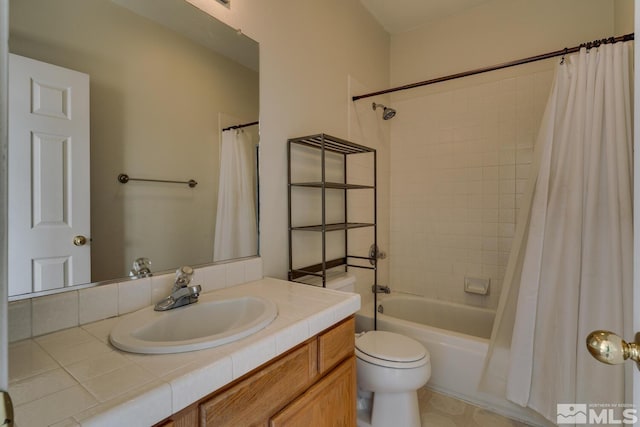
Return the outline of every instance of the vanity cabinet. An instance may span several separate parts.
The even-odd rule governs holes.
[[[158,425],[163,427],[258,426],[282,427],[287,426],[324,427],[347,426],[356,426],[356,374],[354,350],[355,319],[351,317],[310,339],[293,349],[197,402]]]
[[[287,406],[270,420],[270,427],[293,427],[297,426],[318,427],[355,426],[355,415],[354,410],[349,410],[348,405],[353,406],[350,402],[354,402],[356,398],[356,366],[355,357],[351,356],[320,381],[307,390],[304,394]]]
[[[374,271],[373,286],[377,285],[377,241],[376,150],[359,144],[325,134],[288,139],[288,205],[289,227],[289,280],[305,283],[310,278],[317,277],[321,279],[323,288],[327,286],[327,270],[342,266],[368,269]],[[350,230],[370,228],[371,232],[368,236],[360,236],[359,240],[371,238],[364,244],[371,247],[368,254],[356,253],[363,245],[362,241],[350,245]],[[295,247],[294,234],[315,233],[321,241],[318,245],[317,240],[305,245],[304,252]],[[305,212],[314,211],[320,214],[312,224],[299,224],[300,218],[294,218],[303,208]],[[311,247],[321,247],[314,264],[303,266],[307,262],[299,260],[300,255],[308,253]],[[355,191],[361,193],[356,201],[361,208],[355,215],[349,209],[349,201]],[[360,172],[370,173],[370,177],[362,178],[364,182],[352,182],[351,168]],[[328,234],[344,233],[340,245],[329,245]],[[368,203],[363,201],[363,197],[368,199]],[[319,204],[319,209],[314,208]]]

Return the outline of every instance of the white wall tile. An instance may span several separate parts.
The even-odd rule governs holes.
[[[261,279],[263,276],[262,262],[262,258],[255,258],[248,260],[244,261],[245,271],[245,281],[252,281]]]
[[[151,305],[151,278],[140,278],[142,279],[130,280],[118,283],[118,314],[120,315],[132,312]]]
[[[521,165],[525,164],[529,164],[532,162],[533,158],[533,148],[523,148],[525,149],[521,149],[517,150],[516,156],[516,160],[517,164]]]
[[[197,271],[194,279],[195,283],[201,285],[204,293],[227,287],[226,272],[226,268],[224,264],[220,264],[202,268]]]
[[[67,328],[78,326],[79,322],[79,315],[78,294],[77,290],[33,299],[32,304],[32,335],[35,336],[41,335]]]
[[[114,283],[90,288],[83,289],[79,291],[79,323],[84,324],[116,316],[118,315],[118,284]]]
[[[26,300],[12,302],[8,304],[8,324],[9,342],[13,342],[31,337],[32,329],[32,311],[31,306],[32,302],[31,298]]]
[[[226,286],[233,286],[245,282],[245,268],[243,262],[235,262],[231,263],[225,264],[224,263],[226,271]]]
[[[487,275],[496,282],[502,279],[511,244],[518,212],[529,175],[534,143],[551,80],[550,73],[545,71],[476,86],[462,87],[454,91],[444,91],[400,101],[395,106],[403,112],[402,127],[391,127],[391,209],[390,222],[391,238],[389,262],[394,289],[466,303],[496,307],[499,296],[495,286],[489,297],[465,295],[460,277],[463,273]],[[421,142],[429,135],[435,136],[429,144]],[[397,144],[401,134],[403,144]]]
[[[155,303],[169,294],[174,282],[174,273],[127,281],[53,295],[13,302],[9,306],[9,342],[13,342],[31,337],[37,336],[135,311]],[[262,259],[258,257],[246,260],[211,266],[197,269],[194,283],[202,285],[206,292],[262,278]]]
[[[151,304],[155,304],[170,294],[175,280],[175,274],[164,274],[166,275],[154,276],[151,277]]]
[[[501,194],[499,200],[499,208],[502,209],[511,209],[515,208],[515,195],[513,194]]]

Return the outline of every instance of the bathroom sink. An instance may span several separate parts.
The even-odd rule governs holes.
[[[124,351],[149,354],[175,353],[191,351],[223,345],[250,335],[264,328],[272,322],[277,315],[277,306],[271,301],[265,298],[253,296],[223,299],[214,294],[202,295],[197,303],[162,312],[154,311],[153,306],[148,307],[124,317],[115,325],[110,334],[110,341],[116,347]]]

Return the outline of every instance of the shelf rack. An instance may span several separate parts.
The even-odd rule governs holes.
[[[377,285],[377,259],[364,256],[349,254],[348,231],[357,228],[371,228],[373,232],[373,244],[377,246],[377,194],[376,190],[377,162],[375,149],[322,133],[288,140],[288,208],[289,242],[289,280],[298,281],[306,276],[318,277],[322,278],[322,286],[326,288],[327,276],[327,270],[343,266],[347,272],[348,267],[353,267],[373,270],[374,275],[373,286]],[[321,197],[321,223],[301,226],[292,224],[292,191],[294,187],[313,188],[320,189]],[[310,182],[293,182],[292,177],[292,148],[296,145],[306,146],[317,150],[320,157],[321,180]],[[300,268],[294,268],[293,239],[294,232],[315,232],[321,234],[322,246],[321,262]],[[348,193],[352,190],[369,190],[373,192],[373,223],[360,222],[348,222]],[[347,182],[347,156],[372,152],[373,185],[352,184]],[[327,223],[326,217],[327,203],[327,190],[343,191],[344,210],[343,214],[344,222],[334,223]],[[343,177],[343,182],[326,181],[326,152],[342,155]],[[340,232],[344,232],[344,257],[328,260],[326,234],[332,232]],[[355,260],[367,260],[369,265],[354,264]]]

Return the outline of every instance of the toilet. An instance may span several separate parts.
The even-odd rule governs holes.
[[[421,343],[413,339],[396,333],[384,331],[370,331],[356,335],[355,345],[359,408],[358,426],[385,427],[421,427],[417,390],[426,384],[431,375],[430,354]],[[327,283],[326,287],[349,292],[355,292],[355,277],[348,275]]]
[[[429,354],[422,344],[415,340],[399,334],[385,331],[369,331],[357,337],[355,343],[358,388],[360,392],[372,392],[373,396],[370,415],[370,426],[375,427],[391,427],[395,426],[412,427],[421,427],[417,390],[426,384],[431,375],[430,359]]]

